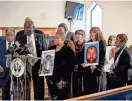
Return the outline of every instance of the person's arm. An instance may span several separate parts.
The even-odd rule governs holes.
[[[54,40],[52,40],[49,42],[48,49],[53,46],[55,45]]]
[[[119,60],[120,64],[121,65],[119,65],[113,69],[114,74],[118,76],[119,75],[125,74],[123,73],[126,71],[131,67],[129,54],[125,51],[127,50],[125,50],[122,55],[121,55]]]
[[[67,66],[67,73],[64,78],[65,81],[69,82],[73,69],[75,65],[75,54],[72,49],[68,47],[68,48],[69,49],[65,50],[65,54]]]
[[[100,69],[104,66],[105,59],[106,47],[106,42],[103,40],[102,40],[99,45],[99,65],[97,65],[97,68]]]
[[[66,39],[64,43],[68,45],[67,46],[71,48],[73,51],[74,53],[75,51],[75,45],[72,40],[70,40]]]

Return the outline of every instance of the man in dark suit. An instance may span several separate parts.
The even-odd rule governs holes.
[[[123,33],[121,33],[117,35],[115,43],[116,47],[115,50],[115,52],[114,66],[116,67],[112,68],[111,68],[115,76],[115,78],[112,82],[111,87],[111,89],[122,87],[127,85],[126,84],[128,80],[128,69],[132,67],[131,64],[131,58],[129,53],[128,50],[127,46],[126,46],[128,39],[127,35]]]
[[[3,87],[2,88],[2,100],[10,100],[10,86],[11,80],[9,70],[10,72],[10,66],[6,64],[6,69],[2,71],[6,73],[4,74],[3,78],[0,78],[1,80],[0,81],[3,81],[4,83]],[[15,30],[12,28],[7,28],[5,35],[6,44],[5,44],[6,46],[6,50],[7,52],[9,48],[12,47],[13,43],[14,45],[15,34]],[[0,70],[2,70],[1,68]]]
[[[21,42],[20,43],[20,47],[24,47],[26,44],[30,45],[29,50],[33,55],[34,56],[41,57],[42,50],[43,51],[47,49],[47,46],[46,41],[43,35],[41,34],[35,33],[34,30],[34,25],[32,21],[28,21],[24,23],[24,34],[23,34],[20,36],[19,37],[17,41]],[[44,78],[42,75],[40,78],[38,72],[40,68],[40,60],[38,60],[32,67],[32,75],[34,90],[34,99],[37,100],[44,100]]]
[[[17,32],[16,36],[16,40],[18,40],[18,37],[22,35],[23,33],[24,35],[24,30],[20,30],[22,31]],[[45,34],[41,31],[36,29],[34,25],[33,28],[34,28],[34,32],[40,34],[44,35],[45,38]],[[32,21],[31,18],[27,17],[25,20],[25,22]]]

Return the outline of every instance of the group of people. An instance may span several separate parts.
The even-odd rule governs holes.
[[[29,41],[29,39],[32,40],[32,46],[30,46],[34,49],[31,49],[34,56],[41,57],[42,51],[49,50],[55,50],[55,55],[53,75],[51,76],[46,76],[47,83],[50,94],[52,100],[62,100],[67,99],[71,97],[77,97],[83,95],[94,93],[106,90],[125,86],[128,82],[128,71],[131,67],[131,59],[128,48],[127,48],[126,44],[128,40],[127,35],[123,33],[121,33],[116,36],[110,36],[107,43],[104,38],[101,29],[98,27],[92,27],[89,32],[90,36],[89,41],[87,42],[85,39],[85,31],[81,29],[75,31],[75,33],[68,32],[68,30],[66,24],[64,23],[59,24],[55,35],[53,40],[49,42],[48,43],[43,32],[39,30],[35,29],[33,21],[29,18],[26,18],[24,25],[24,30],[21,31],[17,33],[15,38],[15,33],[14,29],[10,28],[7,29],[5,35],[7,41],[7,45],[6,46],[8,51],[8,46],[15,41],[17,41],[20,43],[20,47],[25,47],[25,46]],[[33,79],[34,95],[34,99],[37,100],[44,100],[44,77],[39,75],[38,73],[40,68],[40,60],[39,60],[35,62],[35,63],[32,67],[32,73],[30,73],[27,68],[28,79],[30,77],[29,81],[27,85],[27,89],[30,89],[30,82],[31,78]],[[88,66],[84,65],[84,53],[85,43],[90,43],[91,42],[99,42],[99,61],[98,65],[96,65]],[[10,73],[6,73],[6,75],[4,79],[8,77],[8,80],[6,80],[5,84],[2,89],[2,99],[5,100],[9,100],[10,98],[10,79],[9,74]],[[112,54],[113,58],[113,62],[112,65],[108,65],[106,66],[106,50],[107,46],[115,46],[112,51],[116,54]],[[104,67],[109,67],[111,72],[106,72]],[[129,80],[129,84],[131,84],[131,80]],[[30,96],[26,98],[29,100]],[[92,47],[91,50],[95,50]],[[91,58],[91,62],[92,60],[94,58]],[[28,94],[30,95],[30,94],[30,90]],[[8,67],[8,72],[9,72],[9,68]]]

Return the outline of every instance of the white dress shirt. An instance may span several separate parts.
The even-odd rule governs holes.
[[[9,42],[6,40],[6,51],[8,48],[9,43],[10,43],[11,43],[11,47],[14,43],[14,41],[10,42]]]
[[[9,68],[10,67],[11,59],[12,58],[7,58],[6,61],[6,67]],[[9,43],[11,43],[11,47],[14,43],[14,41],[10,42],[9,42],[6,40],[6,50],[8,50],[8,47]]]
[[[36,50],[36,46],[35,41],[34,33],[32,33],[31,36],[27,36],[27,44],[29,44],[29,41],[30,37],[33,45],[32,49],[33,47],[33,52],[34,56],[37,56]]]

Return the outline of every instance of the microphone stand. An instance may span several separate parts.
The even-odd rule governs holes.
[[[13,89],[14,89],[13,76],[11,70],[10,71],[11,75],[10,73],[11,79],[11,87],[10,92],[11,96],[10,94],[11,98],[10,96],[11,100],[12,101],[13,101],[14,95]]]
[[[15,94],[14,89],[15,89],[14,86],[13,78],[12,69],[11,71],[11,93],[10,97],[11,95],[11,100],[13,101],[14,99],[14,92]],[[18,58],[19,56],[18,52],[17,54],[16,51],[18,48],[16,48],[11,55],[13,61],[14,58]],[[18,95],[19,97],[18,93],[19,95],[18,90],[18,76],[17,79],[17,101],[18,99]]]
[[[21,88],[22,86],[21,90],[22,90],[24,94],[23,95],[22,100],[27,100],[27,94],[26,96],[27,92],[26,93],[27,89],[26,85],[27,86],[26,84],[28,82],[26,81],[27,79],[26,80],[27,75],[26,71],[27,63],[27,58],[26,58],[22,56],[23,57],[19,56],[22,54],[22,55],[26,56],[26,55],[28,52],[28,48],[27,43],[23,48],[19,47],[13,51],[15,52],[20,49],[21,49],[18,54],[18,56],[16,53],[17,56],[15,57],[20,57],[23,61],[25,67],[24,74],[24,82],[22,82]],[[18,92],[18,77],[17,79],[17,90]],[[17,95],[17,99],[18,99],[18,95]],[[19,92],[16,93],[18,94]],[[24,86],[24,87],[23,88],[23,86]],[[19,55],[19,54],[20,54],[20,55]]]
[[[10,94],[11,101],[15,100],[14,99],[14,92],[15,94],[14,90],[15,88],[14,87],[13,76],[11,68],[10,69],[11,85]],[[15,49],[14,50],[11,54],[12,61],[14,58],[18,58],[19,57],[19,53],[15,52],[19,49],[24,50],[23,48],[19,47],[18,47]],[[19,92],[18,91],[19,87],[18,86],[19,86],[18,82],[18,78],[17,76],[17,101],[19,99],[18,96],[19,96]]]

